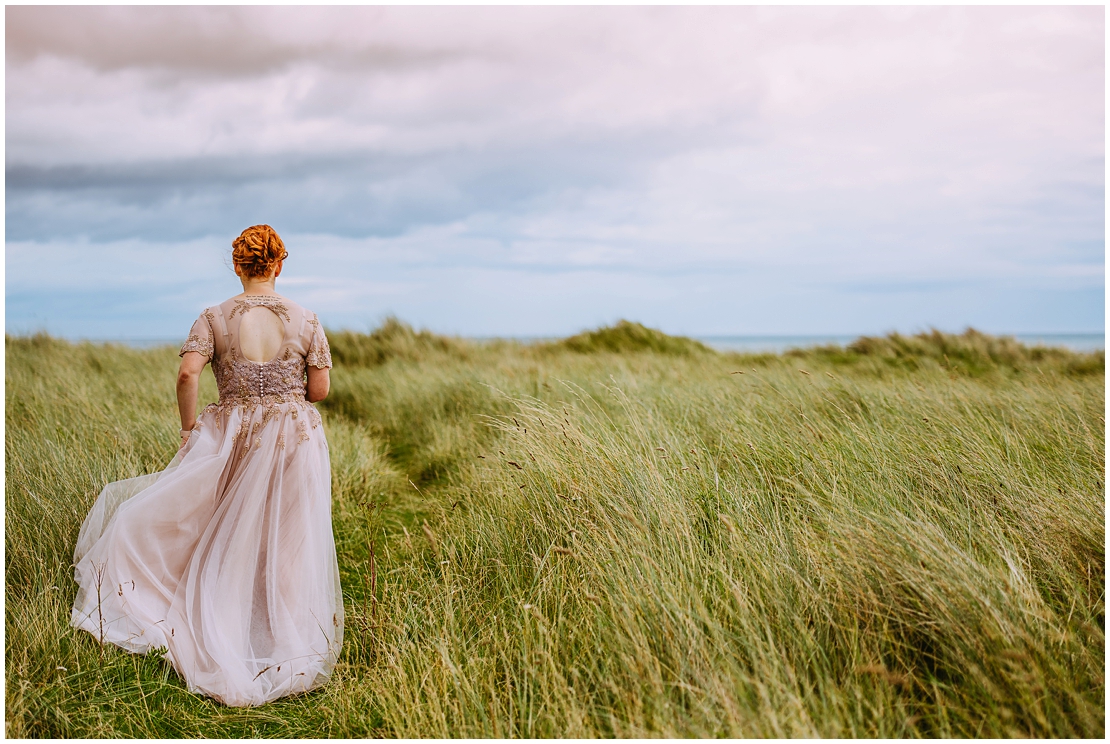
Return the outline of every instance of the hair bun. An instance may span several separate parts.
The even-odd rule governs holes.
[[[233,242],[232,260],[236,265],[240,266],[244,274],[251,278],[269,277],[278,262],[289,256],[279,235],[268,225],[255,225],[244,230]]]

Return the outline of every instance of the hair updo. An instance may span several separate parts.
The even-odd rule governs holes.
[[[267,278],[273,271],[278,262],[287,258],[288,254],[280,237],[269,225],[256,225],[246,229],[233,242],[232,260],[248,278]]]

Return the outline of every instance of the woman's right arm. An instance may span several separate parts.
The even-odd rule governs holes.
[[[188,351],[183,354],[178,374],[176,387],[182,432],[180,448],[184,447],[188,440],[188,433],[196,423],[196,409],[198,394],[200,374],[208,360],[206,356],[198,352]]]

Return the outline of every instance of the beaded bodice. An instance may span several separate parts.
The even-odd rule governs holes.
[[[229,353],[212,363],[221,401],[236,399],[258,398],[275,395],[284,396],[292,395],[303,397],[305,389],[304,381],[306,368],[305,359],[287,349],[285,358],[261,363],[235,358]]]
[[[203,354],[211,360],[221,404],[267,400],[304,400],[306,365],[324,368],[332,367],[330,352],[326,337],[315,314],[278,295],[249,295],[232,299],[204,311],[195,323],[188,339],[181,349],[181,355],[191,350]],[[256,307],[265,307],[282,320],[285,334],[276,356],[267,362],[256,362],[246,359],[241,352],[238,339],[239,324],[246,313]]]

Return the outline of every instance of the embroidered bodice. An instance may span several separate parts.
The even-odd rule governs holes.
[[[306,364],[321,368],[331,368],[332,362],[328,342],[315,314],[278,295],[245,295],[206,309],[195,322],[180,354],[192,351],[200,353],[210,359],[217,384],[221,405],[276,400],[304,400]],[[239,345],[239,325],[246,312],[256,307],[265,307],[281,319],[285,331],[282,343],[273,359],[265,362],[254,362],[243,357]]]

